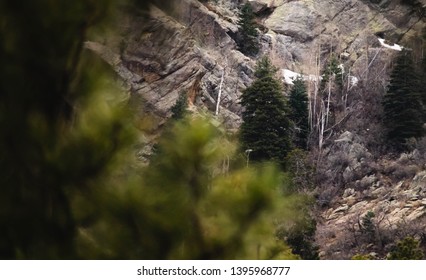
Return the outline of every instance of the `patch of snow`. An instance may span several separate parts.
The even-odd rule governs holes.
[[[282,74],[284,78],[285,83],[291,85],[295,84],[292,82],[298,78],[296,77],[300,77],[305,81],[316,81],[319,79],[320,80],[323,78],[321,77],[317,77],[316,75],[303,75],[299,73],[286,69],[282,69]]]
[[[340,54],[340,57],[346,59],[350,57],[350,54],[348,52],[344,52]]]
[[[348,75],[348,81],[351,87],[352,89],[352,87],[357,85],[359,81],[359,79],[358,78],[354,76]],[[339,68],[341,69],[341,73],[344,74],[345,72],[344,64],[339,64],[338,67]]]
[[[285,83],[288,84],[292,85],[294,84],[293,81],[297,79],[298,76],[301,76],[301,74],[297,73],[287,69],[282,69],[282,74],[284,78]]]
[[[352,87],[357,85],[359,81],[359,79],[357,77],[353,76],[349,76],[348,79],[349,77],[349,82],[351,86]]]
[[[296,77],[300,77],[305,81],[318,81],[323,80],[321,76],[319,77],[315,75],[303,75],[299,73],[286,69],[281,69],[285,84],[294,85],[294,81],[298,78]],[[348,77],[349,83],[352,87],[357,85],[359,81],[357,77],[349,75]],[[343,63],[338,67],[342,69],[342,73],[344,73]]]
[[[386,48],[398,51],[402,51],[402,50],[404,47],[397,44],[390,45],[386,43],[385,44],[385,39],[379,38],[378,39],[379,41],[382,46]]]
[[[339,68],[341,69],[341,73],[344,74],[345,72],[344,65],[343,64],[339,64],[338,67]]]

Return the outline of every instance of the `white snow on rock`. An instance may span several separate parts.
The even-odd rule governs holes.
[[[386,43],[385,44],[385,39],[379,38],[378,39],[379,41],[382,46],[386,48],[398,51],[402,51],[402,50],[404,47],[397,44],[390,45]]]
[[[352,89],[352,87],[357,85],[359,81],[359,79],[358,78],[354,76],[348,75],[348,80],[349,84],[351,87]],[[345,69],[343,64],[341,64],[337,66],[341,69],[341,73],[343,74],[345,73]]]
[[[293,81],[297,79],[298,76],[303,76],[300,74],[287,69],[282,69],[282,74],[284,78],[285,83],[288,84],[292,85],[294,84]]]
[[[351,86],[352,87],[357,85],[359,81],[359,79],[357,77],[353,76],[349,76],[348,79],[349,77],[349,82]]]
[[[293,85],[293,81],[297,79],[297,77],[301,77],[303,81],[315,81],[322,80],[321,76],[319,77],[315,75],[305,75],[286,69],[282,69],[282,75],[286,84]],[[357,85],[359,81],[358,77],[353,76],[349,76],[348,79],[351,86],[352,87]],[[342,64],[338,66],[342,69],[342,73],[344,73],[344,71],[343,64]]]
[[[301,77],[304,81],[315,81],[322,80],[322,76],[319,77],[315,75],[305,75],[286,69],[282,69],[282,75],[286,84],[293,85],[293,81],[297,79],[297,77]],[[396,44],[390,45],[385,42],[385,39],[379,38],[378,39],[382,47],[398,51],[402,51],[404,48],[403,46]],[[348,78],[348,82],[351,88],[359,83],[359,79],[357,77],[349,75],[347,78]],[[344,64],[337,65],[341,70],[343,75],[345,73]]]
[[[286,69],[282,69],[282,74],[284,78],[285,83],[291,85],[295,84],[292,82],[298,78],[296,77],[300,77],[305,81],[315,81],[319,78],[317,76],[313,75],[303,75],[299,73]],[[319,77],[320,81],[322,78],[323,77]]]

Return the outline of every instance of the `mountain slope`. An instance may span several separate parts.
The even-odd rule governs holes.
[[[238,51],[235,40],[238,32],[238,7],[243,1],[206,1],[184,0],[174,3],[170,11],[153,6],[149,15],[126,12],[121,17],[118,36],[86,43],[86,47],[97,53],[110,63],[123,81],[130,94],[130,102],[155,114],[159,128],[170,115],[170,109],[182,91],[188,93],[192,110],[208,110],[215,113],[219,91],[221,95],[218,118],[229,129],[239,129],[242,108],[238,102],[242,92],[252,82],[255,60],[262,55],[268,55],[283,73],[304,73],[311,81],[310,86],[311,100],[319,85],[319,75],[335,56],[344,70],[356,82],[344,83],[344,96],[333,96],[334,100],[344,100],[344,108],[332,108],[335,120],[312,145],[311,156],[319,166],[317,171],[321,178],[317,181],[318,213],[317,241],[321,248],[323,258],[348,258],[358,253],[376,253],[383,258],[398,230],[419,235],[417,225],[424,225],[425,177],[422,171],[425,156],[422,150],[406,155],[388,155],[380,148],[384,143],[380,121],[380,100],[386,89],[391,63],[400,46],[411,49],[419,61],[424,47],[421,36],[424,25],[424,1],[414,1],[413,5],[404,4],[400,1],[334,0],[312,1],[259,0],[249,1],[256,13],[259,27],[261,50],[258,57],[248,57]],[[362,219],[370,211],[374,213],[375,233],[371,236],[363,232]]]

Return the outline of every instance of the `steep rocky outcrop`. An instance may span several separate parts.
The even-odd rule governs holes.
[[[103,44],[90,43],[86,45],[101,54],[116,70],[132,93],[140,95],[160,116],[167,117],[169,108],[174,104],[180,91],[190,91],[191,100],[196,106],[214,110],[220,83],[223,82],[223,89],[220,114],[228,127],[238,128],[240,122],[239,115],[241,108],[238,103],[241,92],[251,81],[254,63],[254,59],[245,56],[237,50],[234,39],[238,30],[237,21],[237,8],[239,1],[216,1],[201,3],[195,0],[183,0],[176,3],[172,8],[173,12],[166,12],[154,7],[151,11],[148,23],[145,15],[141,16],[137,14],[123,16],[119,32],[122,36]],[[362,79],[366,69],[366,65],[383,67],[382,63],[387,60],[391,51],[382,49],[375,34],[381,34],[393,42],[399,42],[421,30],[420,19],[406,6],[394,1],[379,5],[369,1],[349,0],[310,1],[306,0],[291,1],[249,0],[256,11],[263,15],[259,19],[265,33],[260,38],[263,48],[261,53],[270,55],[277,66],[309,74],[314,72],[315,57],[320,56],[323,64],[331,52],[346,55],[343,62],[353,75]],[[269,14],[262,14],[265,9],[269,9]]]
[[[275,10],[264,22],[274,40],[273,45],[273,53],[280,59],[282,66],[298,72],[312,73],[315,59],[319,55],[324,61],[333,52],[337,54],[345,53],[347,55],[345,63],[346,68],[351,68],[355,76],[361,76],[365,69],[366,65],[364,61],[374,56],[380,48],[377,38],[377,33],[395,43],[403,41],[421,30],[422,22],[419,16],[412,13],[411,7],[398,4],[398,1],[392,1],[384,8],[367,1],[352,0],[326,1],[300,1],[279,1],[282,3],[276,3],[278,1],[264,1],[270,3],[275,2]]]
[[[220,113],[227,126],[235,128],[239,126],[239,114],[241,110],[238,100],[242,90],[251,82],[254,59],[245,56],[236,49],[234,38],[237,31],[237,6],[241,1],[210,1],[183,0],[176,3],[169,13],[154,7],[147,23],[145,17],[137,14],[124,16],[118,33],[122,36],[102,45],[88,44],[89,47],[98,52],[112,64],[132,93],[140,95],[161,117],[167,117],[169,108],[174,104],[180,91],[190,91],[191,99],[196,106],[214,110],[222,75],[224,71],[223,90]],[[261,53],[270,55],[277,66],[309,74],[314,72],[315,59],[319,56],[323,64],[331,53],[345,54],[344,66],[361,80],[365,75],[367,65],[381,67],[392,51],[383,49],[377,40],[377,33],[393,42],[399,42],[421,30],[420,18],[407,6],[400,5],[398,1],[376,4],[369,1],[349,0],[310,1],[306,0],[284,1],[257,0],[249,1],[260,15],[259,23],[264,26],[261,41],[263,48]],[[266,14],[262,13],[266,8],[270,12]]]
[[[339,136],[331,147],[327,148],[324,154],[325,160],[324,173],[328,178],[329,184],[319,198],[320,215],[317,226],[317,241],[321,248],[322,257],[328,259],[347,259],[357,254],[371,254],[382,259],[395,239],[401,239],[408,235],[421,237],[426,219],[426,172],[422,170],[421,164],[425,158],[425,153],[415,150],[409,154],[403,153],[397,159],[386,156],[375,158],[362,143],[362,139],[353,133],[346,131]],[[373,232],[369,232],[363,225],[363,220],[370,211],[375,216],[371,220],[373,227]]]
[[[235,128],[239,126],[240,120],[238,114],[241,110],[238,101],[241,90],[250,84],[254,62],[236,50],[235,43],[229,34],[234,34],[237,30],[237,26],[233,23],[216,14],[197,1],[186,0],[176,5],[174,11],[175,17],[155,7],[152,8],[148,21],[142,17],[135,16],[128,20],[123,19],[123,25],[119,33],[124,36],[106,44],[91,42],[86,43],[87,47],[100,54],[105,60],[111,64],[133,94],[141,96],[154,112],[165,119],[169,114],[169,110],[175,102],[180,92],[187,92],[190,98],[190,102],[197,107],[203,107],[213,111],[216,105],[219,87],[223,72],[224,76],[220,115],[225,124],[230,128]]]

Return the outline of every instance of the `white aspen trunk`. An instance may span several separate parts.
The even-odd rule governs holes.
[[[320,65],[320,46],[319,44],[318,50],[318,54],[316,57],[316,76],[317,78],[315,83],[314,94],[314,99],[313,114],[314,118],[316,116],[317,98],[319,88],[318,83],[319,85],[320,75],[320,69],[319,71]]]
[[[366,70],[366,74],[365,78],[366,82],[368,82],[369,72],[369,50],[368,43],[367,41],[366,48],[366,63],[367,63],[366,67],[367,65]]]
[[[312,82],[310,81],[308,81],[307,93],[308,95],[308,119],[310,130],[312,131],[313,126],[312,123]]]
[[[318,94],[320,79],[320,72],[319,70],[320,66],[319,62],[320,60],[319,58],[320,54],[318,50],[318,53],[315,53],[315,57],[314,64],[315,70],[314,72],[315,78],[312,82],[313,86],[313,92],[310,96],[309,101],[309,105],[310,127],[311,131],[315,131],[318,127],[317,110],[317,102]]]
[[[222,91],[222,86],[224,81],[225,67],[222,71],[221,81],[220,83],[218,95],[217,100],[215,114],[217,116],[219,112],[220,103]]]
[[[361,75],[361,77],[365,77],[365,80],[368,81],[369,73],[369,69],[381,51],[383,47],[381,46],[370,62],[368,62],[368,44],[367,46],[367,65],[365,70]]]
[[[318,154],[321,154],[323,144],[325,127],[326,117],[324,113],[325,113],[325,105],[323,101],[321,101],[321,109],[318,120],[318,145],[320,153]]]
[[[328,91],[327,104],[327,108],[325,114],[326,114],[325,117],[325,126],[327,126],[329,122],[330,103],[331,101],[331,80],[329,80],[328,83]]]

